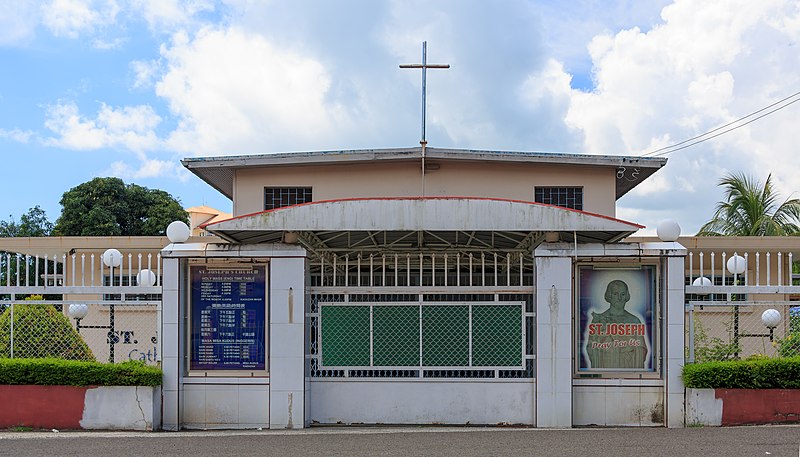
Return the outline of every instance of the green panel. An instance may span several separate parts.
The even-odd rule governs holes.
[[[419,366],[419,305],[409,306],[373,306],[373,365],[378,366]]]
[[[369,366],[369,306],[321,306],[321,332],[322,366]]]
[[[481,305],[472,307],[473,317],[472,325],[473,337],[473,366],[522,366],[522,320],[521,307],[517,305],[497,305],[487,306]]]
[[[467,366],[469,362],[469,306],[431,306],[425,305],[423,309],[423,366]]]

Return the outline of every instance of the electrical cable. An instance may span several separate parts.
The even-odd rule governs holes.
[[[800,91],[791,95],[747,115],[728,123],[701,134],[674,144],[667,146],[642,154],[643,157],[651,156],[656,157],[666,155],[676,151],[684,149],[714,138],[749,124],[766,116],[789,106],[794,103],[800,101],[800,97],[770,111],[741,124],[711,136],[708,135],[731,126],[782,103],[800,95]]]

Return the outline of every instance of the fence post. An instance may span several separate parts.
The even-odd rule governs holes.
[[[10,358],[13,359],[14,357],[14,305],[15,295],[11,293],[11,307],[10,316],[11,320],[10,329]]]
[[[694,315],[694,305],[690,303],[687,303],[688,316],[689,334],[689,339],[688,344],[689,348],[688,363],[694,363],[695,359],[694,338],[695,340]]]

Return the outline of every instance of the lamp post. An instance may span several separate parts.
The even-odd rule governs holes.
[[[746,263],[744,258],[735,253],[726,261],[726,268],[734,277],[733,286],[738,285],[738,275],[743,274],[746,270]],[[734,339],[734,349],[735,347],[734,357],[738,359],[739,353],[739,340],[740,336],[739,329],[739,308],[737,305],[733,305],[734,309],[734,321],[733,325]],[[728,294],[728,302],[732,301],[732,294]]]
[[[694,310],[693,305],[689,304],[688,308],[689,316],[689,363],[694,363],[695,359],[695,352],[694,343],[695,339]],[[694,279],[692,283],[693,286],[708,286],[712,285],[711,280],[705,276],[701,276]],[[708,293],[699,293],[696,295],[704,297],[708,295]],[[701,304],[701,311],[703,308]]]

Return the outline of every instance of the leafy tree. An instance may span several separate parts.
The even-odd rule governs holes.
[[[9,221],[0,221],[0,237],[38,237],[49,236],[53,229],[53,224],[47,218],[45,211],[37,205],[21,216],[18,224],[11,215]]]
[[[77,186],[64,193],[61,200],[62,212],[56,223],[54,233],[64,236],[152,236],[163,235],[168,224],[177,219],[188,223],[188,215],[180,203],[168,193],[161,190],[154,190],[134,184],[125,184],[120,178],[96,178]]]
[[[763,184],[758,180],[743,174],[729,174],[720,180],[719,185],[725,188],[725,201],[719,202],[711,220],[701,227],[696,236],[773,236],[800,235],[800,199],[789,199],[778,205],[778,196],[773,188],[770,175]]]
[[[19,222],[15,221],[12,215],[8,221],[0,221],[0,237],[38,237],[49,236],[53,230],[53,224],[47,218],[45,211],[37,205],[21,216]],[[28,279],[32,285],[37,274],[34,259],[28,259],[27,269],[24,257],[17,257],[14,253],[9,257],[7,252],[0,251],[0,284],[17,283],[16,273],[18,268],[20,272],[28,271]],[[39,274],[43,272],[44,265],[42,262],[39,266]],[[24,283],[24,279],[20,277],[20,283]],[[8,272],[11,278],[5,277]],[[0,306],[0,311],[6,307]]]

